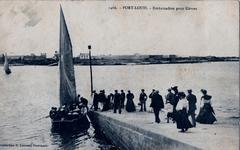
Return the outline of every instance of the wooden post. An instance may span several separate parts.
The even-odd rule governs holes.
[[[92,62],[91,57],[91,45],[88,45],[89,53],[89,60],[90,68],[90,72],[91,86],[91,97],[93,93],[93,85],[92,72],[92,64],[91,60]]]

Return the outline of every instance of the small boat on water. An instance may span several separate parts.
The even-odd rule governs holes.
[[[54,107],[53,106],[49,114],[50,118],[51,118],[52,126],[54,129],[65,130],[81,130],[88,129],[90,126],[90,122],[87,115],[88,111],[87,106],[81,105],[78,100],[78,98],[76,94],[76,89],[73,60],[72,47],[72,46],[70,38],[65,20],[63,12],[61,6],[60,7],[60,42],[59,46],[60,46],[59,50],[60,58],[59,62],[60,84],[60,91],[59,89],[60,97],[60,108]]]
[[[5,54],[4,57],[4,70],[7,75],[11,74],[11,69],[9,68],[8,57],[7,59],[7,54]]]

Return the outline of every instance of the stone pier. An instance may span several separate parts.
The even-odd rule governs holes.
[[[161,118],[161,124],[154,123],[154,114],[147,112],[136,112],[132,113],[122,112],[122,114],[114,114],[110,112],[91,112],[90,114],[92,122],[96,129],[98,129],[115,145],[124,150],[186,150],[200,149],[213,150],[239,150],[239,125],[227,125],[221,124],[207,125],[197,124],[197,127],[189,129],[187,132],[183,133],[179,132],[179,129],[176,128],[176,124],[171,123],[166,123],[166,121],[163,114],[160,114]]]

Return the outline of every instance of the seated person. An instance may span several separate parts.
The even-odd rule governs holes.
[[[58,114],[57,109],[56,107],[52,107],[49,113],[50,118],[53,119],[57,119]]]
[[[87,112],[89,110],[88,105],[88,100],[86,98],[82,97],[80,98],[80,102],[79,109],[80,109],[84,107],[88,108],[87,109]]]

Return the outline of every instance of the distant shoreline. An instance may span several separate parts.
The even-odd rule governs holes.
[[[129,65],[127,66],[136,65],[151,65],[168,64],[190,64],[203,63],[207,63],[224,62],[238,62],[240,61],[239,59],[237,60],[230,60],[214,61],[176,61],[172,62],[170,61],[154,62],[146,62],[130,63],[112,63],[92,62],[92,65],[95,66],[112,66]],[[21,63],[11,63],[10,61],[10,65],[13,66],[31,66],[35,65],[40,66],[57,66],[58,64],[57,62],[51,63],[52,64],[46,63],[29,63],[25,64]],[[83,62],[81,63],[74,63],[74,65],[85,66],[89,66],[89,63],[87,62]],[[3,65],[4,64],[0,64],[2,67]]]
[[[239,57],[233,56],[222,57],[212,56],[188,56],[186,57],[174,55],[145,55],[136,54],[132,55],[101,55],[91,56],[91,64],[94,65],[140,65],[161,64],[177,64],[194,63],[215,62],[237,61],[240,61]],[[30,55],[18,56],[8,56],[8,60],[9,64],[17,66],[26,65],[37,65],[56,66],[58,62],[59,58],[59,54],[57,52],[53,57],[49,58],[47,58],[46,54],[42,54],[38,56],[34,54]],[[79,56],[73,57],[73,63],[76,65],[90,65],[89,54],[83,53],[85,54],[80,54]],[[0,64],[4,63],[4,56],[0,57]]]

